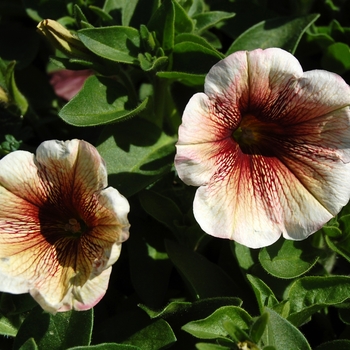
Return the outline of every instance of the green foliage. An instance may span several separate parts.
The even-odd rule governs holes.
[[[271,1],[253,0],[218,1],[210,0],[17,0],[3,0],[0,5],[0,157],[19,149],[34,151],[42,140],[82,138],[95,145],[107,164],[108,185],[117,188],[130,202],[131,239],[124,243],[120,258],[114,266],[106,295],[93,310],[81,312],[70,311],[53,315],[43,312],[29,295],[0,294],[0,349],[40,350],[45,349],[147,350],[170,349],[227,350],[235,349],[274,350],[325,350],[350,348],[350,281],[349,274],[350,252],[350,205],[346,207],[320,230],[301,242],[281,239],[271,246],[259,250],[207,236],[196,222],[192,212],[195,188],[183,185],[174,169],[175,147],[183,110],[194,93],[203,91],[205,77],[211,67],[226,56],[239,50],[278,47],[295,54],[304,69],[326,69],[337,73],[350,83],[350,2],[338,0]],[[84,49],[84,59],[73,58],[51,48],[36,32],[37,22],[48,18],[58,21],[76,36]],[[55,71],[65,69],[77,71],[88,69],[90,75],[81,86],[73,79],[63,80],[62,87],[74,89],[74,98],[61,97],[53,83]]]

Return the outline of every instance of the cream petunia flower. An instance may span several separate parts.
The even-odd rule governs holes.
[[[52,140],[44,142],[39,146],[35,155],[25,151],[16,151],[0,159],[0,291],[16,294],[29,292],[38,303],[46,310],[53,313],[72,309],[85,310],[94,306],[104,295],[107,288],[112,265],[119,257],[122,242],[128,238],[129,225],[127,217],[129,210],[129,203],[115,188],[107,187],[107,174],[104,162],[94,147],[85,141],[73,140],[64,142]]]
[[[180,178],[188,185],[199,186],[194,201],[194,216],[204,231],[213,236],[232,239],[249,247],[256,248],[272,244],[282,235],[287,239],[302,240],[319,229],[350,200],[350,88],[339,75],[321,70],[304,72],[296,58],[284,50],[272,48],[264,50],[259,49],[250,52],[240,51],[232,54],[212,67],[206,78],[204,93],[196,93],[186,106],[180,128],[175,163]]]

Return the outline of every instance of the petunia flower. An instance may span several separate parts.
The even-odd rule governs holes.
[[[318,230],[347,204],[350,194],[350,88],[339,75],[325,71],[315,70],[304,72],[296,58],[284,50],[272,48],[264,50],[258,49],[250,52],[240,51],[232,54],[214,65],[207,75],[204,88],[205,93],[197,93],[190,100],[185,108],[179,134],[175,164],[180,178],[188,185],[199,186],[196,192],[193,207],[195,218],[205,232],[216,237],[231,239],[249,247],[256,248],[271,245],[282,235],[287,239],[301,240]]]
[[[128,238],[129,225],[127,217],[129,210],[129,203],[115,188],[107,187],[107,174],[105,164],[95,148],[87,142],[76,139],[64,142],[54,140],[43,142],[38,148],[35,155],[25,151],[15,151],[0,159],[0,291],[16,294],[29,292],[33,297],[45,310],[53,313],[72,309],[85,310],[92,308],[105,294],[108,284],[112,264],[120,257],[121,243]]]

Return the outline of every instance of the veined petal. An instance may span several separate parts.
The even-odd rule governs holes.
[[[20,151],[11,153],[0,161],[0,205],[2,209],[0,213],[0,290],[16,294],[29,292],[46,311],[53,312],[67,310],[72,308],[87,309],[95,305],[103,296],[107,287],[112,264],[117,260],[120,254],[121,243],[127,239],[129,234],[129,225],[127,217],[130,208],[127,200],[115,189],[107,187],[107,174],[104,162],[94,147],[85,141],[73,140],[64,142],[48,141],[41,144],[38,148],[36,157],[27,152]]]
[[[198,186],[194,202],[194,215],[204,231],[214,236],[233,239],[250,247],[256,248],[271,244],[281,236],[296,240],[303,239],[320,228],[348,202],[350,197],[350,87],[338,75],[324,71],[317,70],[304,73],[298,61],[289,53],[280,49],[273,48],[248,52],[236,52],[214,65],[207,76],[204,89],[206,94],[195,94],[184,110],[182,124],[179,129],[179,138],[175,163],[179,176],[186,184]]]
[[[236,151],[222,156],[216,173],[209,184],[198,189],[194,201],[194,214],[202,229],[213,236],[232,239],[251,248],[256,248],[272,244],[282,235],[295,239],[306,239],[305,233],[310,234],[322,227],[332,216],[305,188],[293,174],[278,159],[259,156],[244,155],[237,146]]]

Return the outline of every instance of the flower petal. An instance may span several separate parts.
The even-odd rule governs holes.
[[[129,225],[127,217],[130,208],[127,200],[116,190],[110,187],[105,189],[107,176],[105,164],[95,148],[86,142],[77,140],[67,142],[49,141],[42,143],[38,148],[36,157],[27,152],[19,151],[11,153],[0,161],[0,205],[2,209],[0,213],[0,290],[16,294],[29,292],[46,311],[53,312],[67,310],[72,308],[85,309],[92,307],[101,299],[106,290],[112,265],[120,255],[121,243],[127,239],[129,234]],[[77,231],[73,230],[70,225],[77,225]]]

